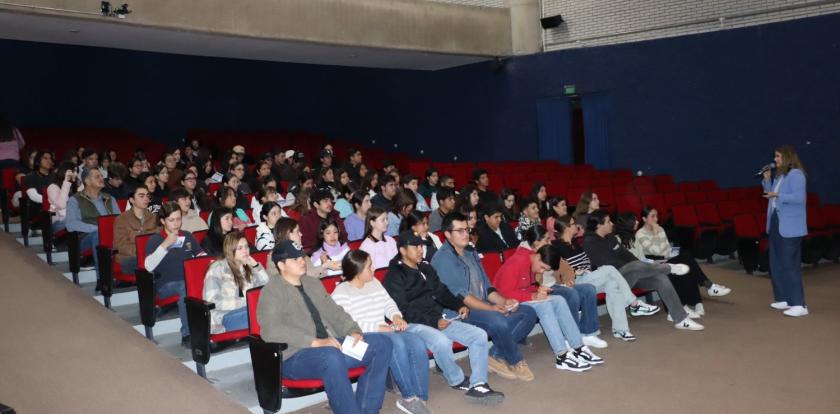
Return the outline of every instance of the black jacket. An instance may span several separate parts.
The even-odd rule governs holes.
[[[637,260],[634,255],[620,244],[617,237],[612,234],[602,237],[592,231],[585,233],[583,247],[586,254],[590,259],[593,270],[601,266],[611,265],[618,269],[630,262]]]
[[[453,295],[446,286],[440,280],[434,268],[426,262],[419,263],[417,270],[403,265],[399,257],[395,257],[391,262],[383,284],[386,290],[397,305],[405,320],[410,323],[416,323],[426,325],[437,329],[437,323],[442,317],[444,308],[457,310],[463,306],[463,298]]]
[[[480,223],[477,228],[479,237],[476,246],[476,250],[481,253],[488,252],[502,252],[508,249],[515,248],[520,244],[511,226],[504,221],[500,223],[500,228],[504,241],[485,223]]]

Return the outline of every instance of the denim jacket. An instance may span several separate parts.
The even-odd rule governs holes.
[[[435,254],[431,262],[432,267],[435,269],[440,279],[454,295],[464,297],[470,295],[469,269],[465,263],[460,258],[452,245],[447,240]],[[472,247],[467,247],[464,251],[465,260],[473,260],[479,272],[480,281],[487,295],[497,290],[492,285],[484,270],[477,252]],[[456,314],[448,309],[444,311],[450,316]],[[477,298],[487,302],[487,296]]]

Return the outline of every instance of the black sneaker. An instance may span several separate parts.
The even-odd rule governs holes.
[[[555,361],[555,365],[557,369],[564,370],[568,370],[574,372],[583,372],[591,369],[591,365],[584,360],[576,358],[573,351],[568,351],[561,355],[556,356]]]
[[[496,405],[501,403],[504,399],[504,394],[500,392],[492,390],[487,383],[480,383],[468,389],[465,395],[471,402],[484,405]]]
[[[456,385],[452,385],[451,388],[458,390],[466,391],[470,389],[470,381],[469,377],[465,376],[464,380],[460,383]]]

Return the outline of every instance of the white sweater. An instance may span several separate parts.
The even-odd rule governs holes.
[[[373,279],[365,284],[361,289],[357,289],[348,282],[340,283],[331,295],[332,299],[348,313],[364,332],[377,332],[379,327],[386,324],[385,318],[392,320],[397,316],[403,317],[398,307],[377,279]]]

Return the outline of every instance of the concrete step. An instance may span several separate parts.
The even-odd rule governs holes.
[[[54,263],[61,263],[69,261],[67,251],[61,252],[52,252],[52,259]],[[42,260],[46,262],[47,258],[45,253],[41,252],[36,255]]]
[[[153,328],[154,334],[156,337],[159,336],[179,332],[181,327],[180,320],[177,318],[162,321],[158,321]],[[145,325],[140,324],[133,327],[138,333],[145,336]]]
[[[117,293],[112,294],[111,299],[111,307],[119,306],[123,306],[127,305],[136,304],[139,302],[138,295],[136,290],[133,291]],[[94,299],[104,306],[104,297],[100,294],[94,295]]]
[[[30,236],[29,239],[29,246],[43,246],[43,239],[41,235],[37,235],[39,236]],[[16,240],[22,245],[24,244],[24,240],[23,237],[17,237]]]
[[[15,233],[20,234],[21,228],[21,227],[20,223],[10,223],[9,226],[9,233]],[[5,229],[5,228],[1,223],[0,225],[0,229]]]
[[[211,355],[210,360],[205,367],[207,372],[216,371],[236,366],[248,366],[250,369],[250,361],[251,363],[249,347],[246,347]],[[182,363],[194,372],[196,372],[196,365],[194,361],[190,360]]]
[[[95,283],[97,280],[96,270],[88,270],[79,272],[79,284],[91,283]],[[71,281],[73,280],[71,272],[64,272],[63,274],[67,279]]]

